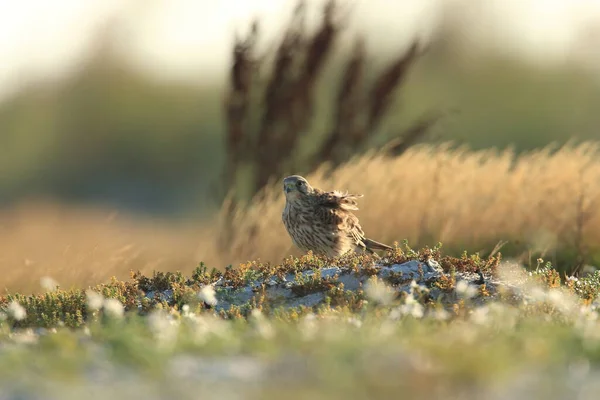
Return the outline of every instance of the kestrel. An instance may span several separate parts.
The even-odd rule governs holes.
[[[334,191],[324,192],[311,186],[306,179],[298,175],[288,176],[283,181],[283,186],[286,202],[282,217],[283,222],[294,244],[303,251],[312,250],[314,254],[325,255],[329,257],[335,257],[351,251],[367,251],[373,254],[375,250],[391,250],[391,247],[368,238],[366,238],[357,218],[351,211],[358,210],[356,199],[363,196]]]

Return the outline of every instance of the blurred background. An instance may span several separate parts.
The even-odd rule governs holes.
[[[209,247],[220,246],[222,255],[227,249],[227,236],[218,243],[206,241],[230,229],[236,203],[245,201],[287,172],[312,173],[326,160],[338,165],[367,150],[393,147],[397,156],[416,144],[452,141],[466,149],[513,149],[516,155],[550,145],[600,139],[600,0],[469,0],[339,1],[330,21],[326,1],[309,0],[299,12],[297,1],[111,0],[24,0],[20,2],[0,1],[0,168],[0,267],[3,271],[0,287],[35,290],[42,275],[54,276],[64,285],[96,283],[113,275],[124,278],[130,269],[192,269]],[[295,76],[303,89],[293,118],[286,114],[281,121],[295,121],[282,128],[269,113],[265,86],[287,96],[270,94],[275,103],[291,102],[285,83],[274,84],[277,61],[287,37],[289,57],[297,57]],[[353,65],[359,65],[369,102],[368,122],[353,140],[335,138],[351,127],[343,124],[355,117],[349,104],[341,106],[341,97],[352,97],[341,89]],[[272,163],[261,167],[243,152],[254,152]],[[219,257],[217,268],[240,260],[234,254],[229,262]],[[227,193],[233,194],[234,206],[222,206]],[[279,160],[270,156],[279,148],[286,148]],[[240,65],[253,77],[244,83]],[[311,51],[317,52],[314,70],[310,69]],[[376,94],[390,101],[376,105]],[[241,151],[236,145],[237,138],[246,145]],[[301,18],[304,28],[293,27]],[[261,169],[273,174],[259,177]],[[258,20],[255,36],[251,26]]]

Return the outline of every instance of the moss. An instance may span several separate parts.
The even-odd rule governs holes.
[[[298,272],[295,277],[294,284],[291,289],[296,296],[305,296],[309,294],[320,292],[325,292],[337,285],[336,284],[337,276],[322,278],[321,271],[317,269],[313,274],[309,275]]]
[[[444,293],[451,293],[456,286],[456,273],[481,271],[493,276],[501,260],[501,253],[483,260],[478,254],[471,255],[464,253],[460,258],[441,255],[441,245],[414,250],[405,241],[402,248],[397,245],[381,259],[369,254],[351,254],[335,259],[319,257],[310,253],[299,258],[288,257],[279,264],[263,263],[257,260],[242,264],[237,268],[230,267],[223,273],[208,269],[202,262],[188,278],[180,272],[154,272],[151,277],[132,271],[129,281],[120,281],[113,277],[108,283],[84,289],[65,290],[58,288],[53,291],[38,295],[8,294],[0,297],[0,310],[6,311],[10,303],[15,301],[24,307],[27,316],[21,320],[16,320],[9,316],[11,327],[54,327],[63,325],[72,328],[81,327],[89,321],[103,315],[104,309],[90,311],[85,290],[91,290],[100,294],[105,298],[119,300],[127,313],[145,315],[155,309],[181,311],[185,305],[200,311],[210,308],[198,299],[198,293],[203,286],[220,280],[228,289],[221,287],[215,288],[220,296],[229,292],[234,297],[237,290],[242,290],[250,283],[261,283],[255,288],[253,297],[245,304],[233,305],[227,310],[220,311],[221,317],[228,319],[246,318],[252,309],[258,309],[269,315],[277,313],[279,319],[294,320],[305,313],[308,309],[283,311],[277,298],[268,298],[265,283],[259,281],[266,278],[282,279],[293,272],[295,280],[291,290],[295,296],[305,296],[312,293],[324,293],[325,303],[321,306],[357,311],[363,308],[365,298],[362,290],[350,291],[337,281],[337,276],[323,277],[321,272],[324,267],[339,267],[345,271],[370,276],[377,274],[376,263],[380,265],[391,265],[412,260],[426,261],[435,259],[447,273],[432,284]],[[589,304],[597,298],[600,291],[600,271],[580,279],[563,279],[550,263],[544,264],[540,261],[536,270],[531,272],[531,278],[546,288],[563,287]],[[392,274],[385,278],[386,283],[395,286],[408,283],[401,274]],[[484,284],[479,286],[479,296],[490,297],[489,288]],[[418,299],[423,305],[432,301],[427,294]],[[465,307],[457,304],[457,312]],[[312,311],[319,311],[319,307],[313,307]]]

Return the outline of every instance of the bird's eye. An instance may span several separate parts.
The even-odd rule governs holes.
[[[300,186],[302,186],[304,183],[305,182],[299,181],[298,181],[297,185]]]

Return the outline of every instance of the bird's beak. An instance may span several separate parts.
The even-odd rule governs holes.
[[[292,192],[295,188],[295,187],[294,183],[288,182],[287,181],[284,185],[284,189],[285,193],[288,193]]]

